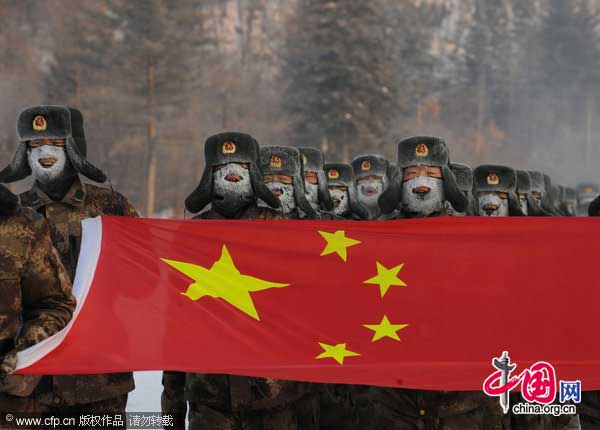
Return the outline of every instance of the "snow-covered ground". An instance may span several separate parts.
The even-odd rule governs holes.
[[[129,394],[127,406],[127,412],[161,412],[161,407],[160,401],[162,390],[162,385],[161,380],[162,376],[162,372],[158,371],[148,371],[146,372],[135,372],[134,375],[136,387],[134,391]]]

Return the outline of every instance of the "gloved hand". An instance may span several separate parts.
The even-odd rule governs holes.
[[[17,364],[17,350],[12,350],[7,353],[2,359],[0,363],[0,376],[12,374],[16,368]]]
[[[16,345],[18,350],[22,350],[36,344],[49,337],[49,335],[44,328],[39,326],[33,327],[28,327],[24,332],[17,340]]]

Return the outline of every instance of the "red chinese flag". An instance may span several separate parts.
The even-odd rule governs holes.
[[[507,351],[519,370],[541,360],[554,364],[559,380],[581,380],[583,389],[600,389],[600,346],[596,334],[600,288],[595,271],[600,251],[600,218],[443,218],[378,222],[274,221],[173,221],[104,217],[85,221],[82,249],[74,289],[79,304],[73,322],[62,332],[20,354],[18,363],[22,373],[55,374],[94,373],[165,369],[206,373],[225,373],[310,381],[350,383],[446,390],[481,390],[484,379],[493,372],[492,359]]]

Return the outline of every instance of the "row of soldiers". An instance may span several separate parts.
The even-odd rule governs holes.
[[[74,415],[124,413],[128,394],[134,387],[132,374],[33,376],[14,375],[16,352],[40,341],[62,329],[70,319],[75,305],[71,292],[81,240],[81,220],[101,215],[138,216],[126,198],[110,187],[101,187],[82,181],[107,182],[107,176],[87,159],[82,112],[66,106],[37,106],[22,111],[16,125],[20,143],[11,163],[0,174],[0,183],[10,183],[32,176],[35,180],[31,189],[16,197],[0,184],[0,330],[0,407],[1,411]],[[316,148],[261,147],[253,137],[242,133],[222,133],[208,138],[205,144],[205,167],[200,183],[184,203],[195,219],[273,219],[378,220],[438,216],[554,216],[574,210],[572,199],[555,200],[550,180],[539,172],[516,171],[506,166],[484,165],[471,171],[467,166],[450,163],[447,143],[435,137],[413,137],[398,143],[398,162],[393,164],[376,155],[359,157],[350,164],[325,164],[323,156]],[[512,416],[502,414],[497,401],[479,392],[463,393],[306,383],[229,375],[188,374],[165,371],[163,377],[162,411],[173,415],[176,429],[184,429],[187,414],[190,429],[242,430],[319,429],[471,429],[476,430],[513,429],[591,429],[600,427],[600,399],[593,393],[585,393],[579,417]]]

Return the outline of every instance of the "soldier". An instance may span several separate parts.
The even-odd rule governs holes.
[[[299,219],[303,218],[312,219],[318,218],[317,213],[307,199],[304,184],[303,164],[301,160],[301,155],[298,149],[292,147],[274,146],[266,146],[259,149],[260,167],[263,174],[263,180],[267,187],[274,195],[278,197],[281,204],[280,211],[285,215],[286,219]],[[259,206],[265,207],[268,204],[258,201]]]
[[[367,211],[358,199],[354,182],[354,177],[352,168],[349,164],[335,163],[329,163],[324,166],[326,179],[327,177],[328,188],[334,203],[334,213],[338,219],[355,220],[364,220],[368,218]]]
[[[543,207],[544,202],[547,200],[543,174],[538,171],[527,171],[530,179],[530,198],[528,201],[528,216],[554,216],[554,214]]]
[[[398,169],[388,188],[378,200],[383,213],[389,214],[395,212],[400,207],[396,215],[399,218],[408,218],[446,216],[450,216],[458,212],[466,212],[468,207],[468,200],[457,186],[456,179],[449,166],[449,155],[446,143],[441,138],[417,136],[402,140],[398,145]]]
[[[189,430],[209,429],[213,430],[250,430],[303,429],[312,430],[318,428],[318,400],[307,384],[269,379],[227,375],[187,374],[185,378],[185,396],[189,403]],[[281,203],[265,184],[259,169],[259,147],[257,141],[250,135],[239,133],[222,133],[208,138],[205,144],[205,156],[206,166],[200,184],[186,200],[186,208],[193,213],[201,212],[210,202],[212,208],[197,215],[194,219],[287,219],[285,214],[272,208],[291,204],[291,199]],[[178,416],[176,423],[185,421],[185,404],[178,392],[183,386],[180,374],[166,373],[164,377],[163,412],[175,412]],[[298,152],[294,150],[298,166],[292,175],[294,185],[302,182]],[[281,158],[282,167],[286,167],[291,160],[286,157]],[[258,198],[271,207],[257,207]],[[298,188],[293,195],[304,192],[303,188]]]
[[[473,193],[477,203],[477,216],[525,216],[522,210],[516,193],[517,187],[517,175],[515,170],[507,166],[491,165],[483,165],[474,169],[473,176]]]
[[[86,159],[86,144],[82,115],[79,110],[64,106],[38,106],[22,110],[17,123],[17,133],[20,143],[11,164],[0,173],[0,182],[14,182],[32,175],[35,180],[31,189],[20,195],[22,205],[31,208],[45,217],[50,226],[52,240],[72,281],[75,274],[81,239],[81,220],[101,215],[137,216],[136,211],[122,195],[113,191],[82,182],[80,175],[97,182],[104,182],[107,178],[105,174]],[[133,373],[116,373],[103,375],[60,375],[41,381],[52,387],[48,394],[40,400],[50,405],[50,412],[62,413],[76,416],[95,412],[124,414],[129,392],[134,389]]]
[[[534,187],[533,180],[529,172],[522,170],[517,170],[517,195],[522,212],[527,216],[549,216],[551,215],[540,206],[541,196],[539,200],[533,194],[540,195],[540,191],[543,190],[543,178],[540,172],[538,176],[538,181]]]
[[[529,175],[526,171],[520,170],[516,170],[517,182],[516,193],[521,210],[525,216],[529,216],[530,210],[530,201],[534,199],[531,196],[531,180]]]
[[[469,203],[468,206],[467,211],[463,212],[454,212],[454,216],[468,216],[474,214],[475,203],[472,192],[473,182],[473,176],[472,169],[467,165],[456,163],[451,163],[450,168],[456,179],[457,185],[459,189],[467,198]]]
[[[478,166],[474,171],[474,193],[478,202],[479,216],[525,216],[522,209],[523,199],[518,198],[516,194],[519,179],[516,171],[510,167],[494,165]],[[518,415],[514,414],[510,416],[512,430],[544,430],[548,429],[579,430],[579,417],[566,415],[558,417],[539,415]],[[513,395],[513,403],[522,402],[520,395]]]
[[[576,188],[578,205],[578,216],[584,216],[588,215],[588,208],[590,204],[596,197],[599,193],[599,187],[595,184],[586,182],[578,184]]]
[[[43,217],[31,210],[21,208],[17,197],[0,184],[0,289],[3,293],[0,297],[0,412],[39,414],[46,412],[45,407],[39,403],[33,393],[40,379],[39,376],[12,374],[17,364],[16,352],[37,343],[61,330],[71,318],[75,305],[75,301],[71,294],[71,283],[51,240],[49,228]]]
[[[327,186],[327,181],[323,170],[324,162],[324,157],[321,151],[315,148],[298,148],[302,156],[303,161],[304,181],[306,196],[313,209],[319,213],[321,219],[332,219],[333,202]]]
[[[379,155],[363,155],[354,159],[351,163],[355,179],[355,184],[358,200],[368,212],[368,220],[375,220],[380,218],[382,214],[378,203],[378,199],[388,186],[390,181],[390,171],[392,171],[387,160]]]
[[[543,174],[544,187],[545,193],[544,197],[542,199],[542,208],[554,216],[562,216],[559,210],[555,205],[555,203],[558,199],[557,190],[553,187],[551,179],[548,174]]]

